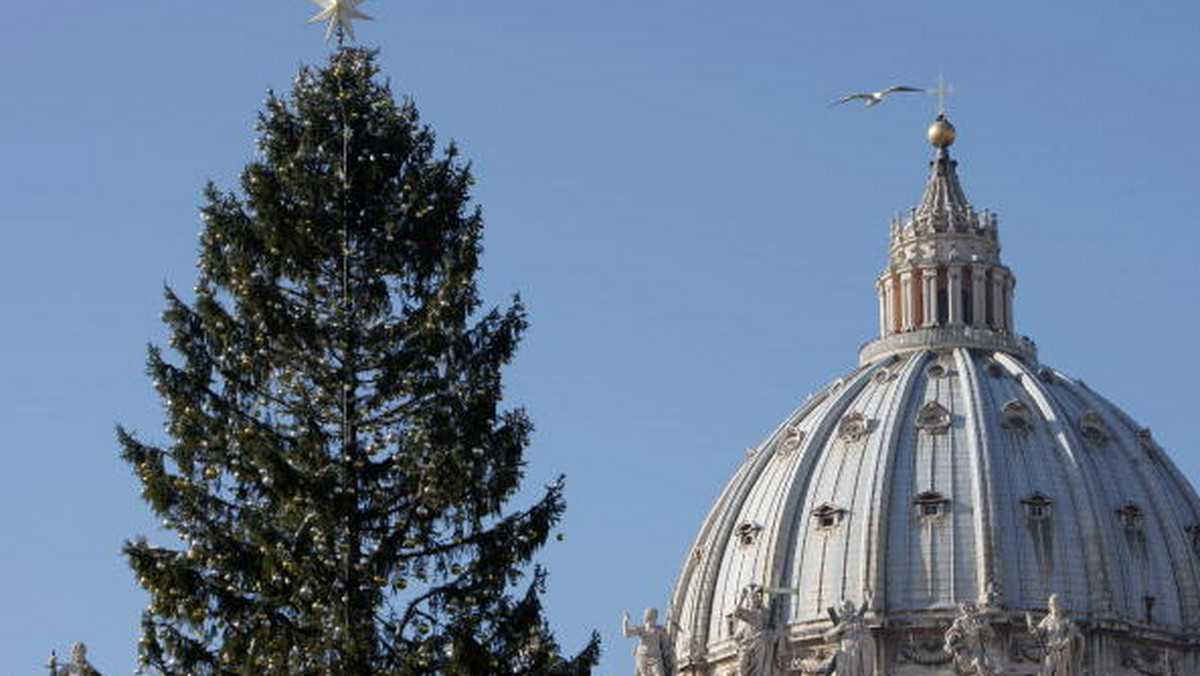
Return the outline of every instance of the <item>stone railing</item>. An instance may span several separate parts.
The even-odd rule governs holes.
[[[897,353],[923,349],[933,349],[963,347],[1002,351],[1011,353],[1023,360],[1037,362],[1037,348],[1033,341],[1025,337],[965,326],[925,328],[892,335],[864,344],[859,351],[859,363],[864,365],[877,361],[881,358]]]

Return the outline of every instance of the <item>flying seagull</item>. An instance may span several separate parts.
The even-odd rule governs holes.
[[[870,93],[855,93],[848,95],[832,104],[837,105],[846,103],[857,100],[863,100],[866,106],[873,106],[883,102],[885,97],[891,94],[899,92],[923,92],[927,91],[926,89],[903,86],[893,86],[882,91]]]

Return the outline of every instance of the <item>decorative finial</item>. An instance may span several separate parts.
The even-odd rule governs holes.
[[[944,150],[953,144],[956,138],[956,132],[955,128],[946,118],[944,114],[939,114],[937,118],[928,128],[927,135],[930,143],[941,150]]]
[[[325,39],[328,43],[336,33],[341,43],[343,31],[353,41],[355,38],[352,23],[354,19],[370,20],[374,19],[356,8],[367,0],[309,0],[323,10],[307,21],[311,24],[327,22],[328,26]]]

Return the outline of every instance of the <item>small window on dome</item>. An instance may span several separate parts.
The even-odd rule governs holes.
[[[823,530],[829,530],[837,527],[841,522],[844,516],[846,510],[829,503],[825,503],[812,511],[812,516],[818,529]]]
[[[945,366],[939,363],[932,363],[926,370],[926,374],[931,378],[938,379],[946,377],[948,372]]]
[[[886,368],[883,368],[876,372],[872,377],[877,384],[883,384],[889,382],[892,378],[892,374],[890,370]]]
[[[1005,371],[1001,364],[993,359],[989,359],[985,366],[985,370],[988,375],[994,378],[1004,377]]]
[[[1142,509],[1134,503],[1129,503],[1116,511],[1124,526],[1127,531],[1137,531],[1141,529],[1143,514]]]
[[[1037,370],[1037,377],[1043,382],[1047,384],[1055,384],[1057,381],[1057,377],[1053,370],[1046,367],[1039,367]]]
[[[914,499],[914,505],[918,519],[927,520],[941,518],[946,512],[950,500],[940,493],[932,491],[928,491],[920,494]]]
[[[1021,501],[1026,513],[1027,518],[1031,521],[1036,522],[1046,521],[1050,518],[1052,502],[1048,497],[1040,493],[1035,493]]]

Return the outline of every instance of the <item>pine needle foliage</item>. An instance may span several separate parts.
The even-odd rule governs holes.
[[[124,546],[129,563],[149,595],[139,652],[144,669],[165,674],[548,674],[588,675],[598,656],[596,637],[576,657],[562,657],[539,604],[545,573],[531,562],[565,509],[560,481],[523,511],[506,507],[519,488],[532,425],[524,411],[502,406],[501,370],[512,359],[527,318],[518,298],[506,307],[484,309],[477,288],[483,218],[469,198],[473,175],[452,144],[441,150],[411,102],[397,102],[379,75],[374,51],[348,47],[337,50],[323,67],[301,69],[290,96],[270,95],[259,118],[259,153],[242,171],[240,192],[206,187],[197,284],[190,302],[167,288],[164,317],[175,357],[151,346],[147,368],[164,403],[170,443],[155,446],[120,428],[121,453],[141,482],[144,499],[179,540],[173,547],[138,539]]]

